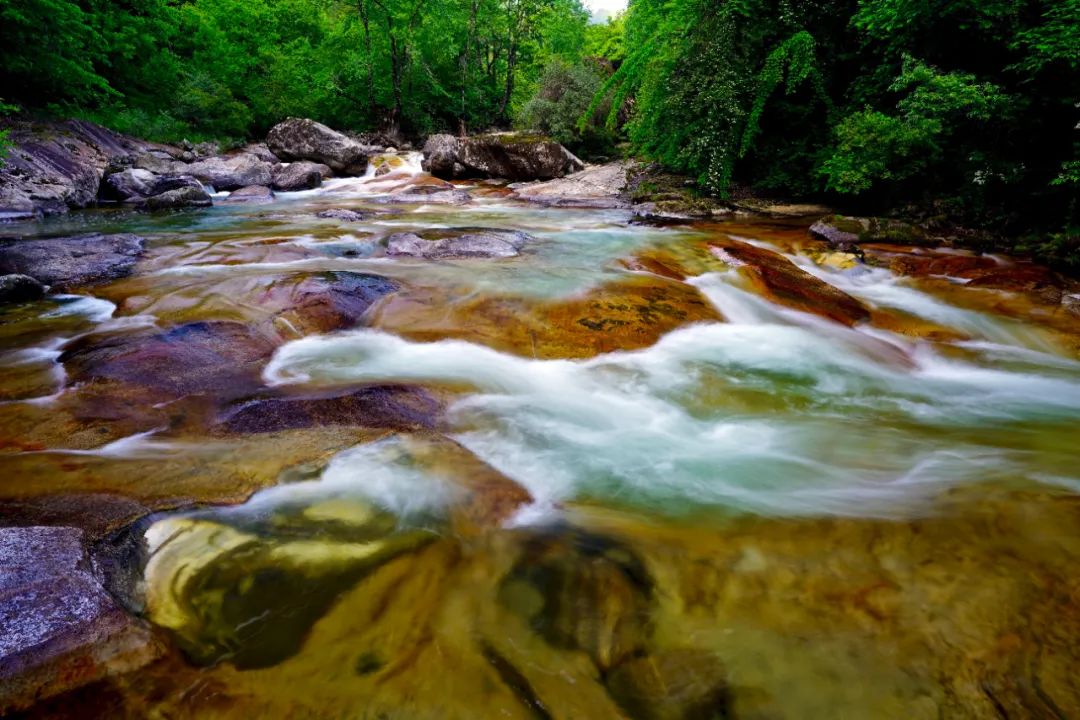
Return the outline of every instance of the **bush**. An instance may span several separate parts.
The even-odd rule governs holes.
[[[609,154],[613,149],[614,135],[604,127],[610,106],[606,104],[591,109],[592,100],[602,85],[606,75],[604,62],[597,60],[571,65],[556,59],[547,66],[535,95],[523,106],[516,123],[523,129],[536,130],[550,136],[574,151],[589,156]]]

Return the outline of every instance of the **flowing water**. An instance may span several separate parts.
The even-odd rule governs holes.
[[[264,204],[155,216],[117,211],[88,212],[22,229],[30,233],[133,232],[147,237],[149,250],[130,277],[1,312],[0,509],[7,520],[82,524],[109,546],[123,545],[124,602],[158,628],[169,651],[154,664],[86,688],[77,698],[80,717],[747,718],[1073,717],[1080,712],[1080,580],[1080,369],[1077,321],[1019,294],[971,287],[957,278],[900,276],[885,267],[841,262],[805,234],[809,221],[736,220],[668,229],[630,224],[628,211],[539,207],[515,201],[501,185],[475,185],[467,205],[387,204],[386,195],[427,179],[411,155],[390,175],[338,180]],[[385,256],[387,234],[466,228],[518,229],[533,236],[517,258],[436,260]],[[375,284],[382,289],[361,314],[324,300]],[[754,271],[760,262],[812,290],[797,300]],[[317,216],[330,207],[372,212],[362,221]],[[41,714],[60,714],[71,702],[40,706]],[[234,359],[248,340],[264,350]]]

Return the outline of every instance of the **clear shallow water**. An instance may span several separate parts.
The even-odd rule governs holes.
[[[331,181],[321,190],[280,195],[274,204],[155,216],[95,211],[16,230],[29,233],[120,231],[146,234],[150,250],[132,277],[2,313],[0,364],[4,512],[87,521],[54,498],[120,497],[161,511],[130,530],[145,545],[135,606],[179,652],[82,697],[89,716],[262,717],[689,717],[702,707],[742,718],[990,717],[998,706],[1022,716],[1080,705],[1069,679],[1079,641],[1074,564],[1080,557],[1075,495],[1080,485],[1080,367],[1067,334],[1016,299],[901,277],[882,267],[831,268],[798,222],[744,221],[668,230],[632,225],[624,211],[541,208],[514,202],[491,186],[475,186],[466,206],[388,205],[382,199],[421,175]],[[255,367],[255,386],[234,398],[229,389],[177,398],[149,387],[82,382],[59,362],[63,351],[195,322],[237,322],[273,338],[274,349]],[[244,401],[324,397],[387,384],[420,386],[446,403],[434,429],[354,428],[333,418],[260,432],[223,431],[219,419]],[[734,240],[773,252],[870,307],[871,319],[849,326],[785,305],[707,247]],[[466,227],[521,229],[535,237],[517,258],[434,261],[383,257],[385,235]],[[381,275],[400,284],[350,328],[320,332],[296,310],[304,283],[339,271]],[[377,212],[360,223],[315,217],[329,207]],[[686,280],[652,274],[635,260],[655,255]]]

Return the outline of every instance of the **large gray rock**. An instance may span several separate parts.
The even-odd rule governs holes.
[[[466,191],[448,185],[416,185],[383,197],[375,198],[375,202],[394,204],[464,204],[470,202],[473,197]]]
[[[427,259],[462,258],[504,258],[518,255],[522,247],[532,239],[528,234],[518,231],[487,229],[475,229],[447,236],[430,235],[426,237],[413,233],[398,233],[390,236],[387,240],[387,255],[415,257]]]
[[[267,146],[282,161],[308,160],[327,165],[335,171],[348,175],[361,175],[365,173],[369,157],[382,152],[382,147],[365,145],[314,120],[299,118],[288,118],[271,129],[267,137]]]
[[[248,153],[225,157],[213,157],[188,164],[181,172],[192,176],[204,183],[210,185],[218,191],[229,191],[252,185],[270,185],[272,181],[272,165]]]
[[[269,187],[262,185],[254,185],[241,188],[232,192],[226,199],[226,202],[235,203],[264,204],[273,202],[275,196],[273,192]]]
[[[634,164],[626,161],[617,161],[610,163],[592,166],[563,178],[546,181],[521,184],[512,186],[517,198],[531,202],[556,207],[613,208],[628,207],[630,203],[622,197],[627,185],[627,174]]]
[[[0,221],[21,219],[64,213],[70,209],[86,207],[96,200],[101,179],[107,166],[116,160],[128,160],[147,145],[85,121],[67,121],[58,123],[16,123],[11,127],[14,146],[0,168]]]
[[[153,660],[163,652],[163,648],[144,624],[124,612],[102,586],[101,578],[85,551],[82,530],[66,527],[0,527],[0,646],[0,714],[23,709],[43,698],[100,680],[111,674],[130,671]]]
[[[209,207],[213,204],[212,199],[206,191],[197,181],[192,181],[196,184],[187,184],[161,192],[146,198],[139,203],[139,209],[147,211],[167,210],[197,207]]]
[[[22,274],[9,274],[0,276],[0,303],[13,303],[24,302],[42,297],[45,293],[45,286],[33,278]]]
[[[99,192],[99,199],[104,202],[139,203],[150,197],[158,196],[171,191],[189,188],[200,192],[180,194],[193,199],[200,195],[210,199],[201,183],[195,178],[189,175],[157,175],[147,170],[136,168],[127,168],[116,172],[107,174],[103,180]]]
[[[129,234],[101,235],[103,234],[70,237],[26,240],[0,240],[0,273],[14,273],[25,274],[56,289],[123,277],[130,273],[144,248],[144,238]]]
[[[447,179],[466,177],[482,177],[501,178],[518,181],[554,179],[584,169],[584,163],[560,144],[549,139],[530,135],[507,133],[497,133],[463,138],[454,138],[448,135],[438,135],[430,137],[424,147],[424,167],[435,176]]]
[[[328,177],[332,172],[328,165],[306,161],[297,161],[275,167],[273,171],[272,184],[273,189],[281,191],[294,191],[312,189],[320,186],[324,178]]]

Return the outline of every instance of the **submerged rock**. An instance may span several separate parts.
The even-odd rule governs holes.
[[[104,588],[84,549],[83,532],[71,527],[13,527],[0,529],[0,665],[0,713],[25,708],[40,699],[94,682],[111,674],[129,671],[150,662],[164,652],[147,627],[123,611]]]
[[[467,191],[456,188],[449,184],[436,184],[432,183],[412,186],[384,197],[374,198],[376,202],[388,203],[417,204],[464,204],[470,202],[472,198]]]
[[[40,298],[44,296],[46,290],[45,286],[34,278],[21,274],[10,274],[0,276],[0,303],[14,303],[23,302]]]
[[[369,157],[382,152],[382,147],[364,145],[322,124],[309,119],[289,118],[270,129],[266,143],[272,152],[283,161],[307,160],[325,164],[337,172],[349,175],[364,175]]]
[[[436,428],[441,410],[441,405],[436,398],[422,388],[400,385],[379,385],[353,391],[293,397],[274,397],[248,401],[226,412],[221,420],[221,427],[228,432],[239,433],[275,432],[287,429],[338,425],[406,430]]]
[[[726,669],[723,664],[715,655],[701,650],[686,649],[669,651],[629,659],[613,669],[606,679],[606,684],[611,694],[633,720],[722,720],[732,716]]]
[[[272,185],[273,189],[281,191],[295,191],[311,189],[319,187],[325,178],[329,176],[332,171],[327,165],[305,161],[298,161],[276,166],[273,172]]]
[[[546,180],[560,177],[584,169],[584,163],[560,144],[544,137],[515,133],[497,133],[461,138],[446,135],[435,135],[430,137],[424,147],[424,168],[437,177],[448,179],[467,177],[492,177],[513,180]]]
[[[501,584],[498,597],[503,605],[525,617],[534,631],[555,647],[585,651],[603,673],[642,652],[648,638],[650,610],[652,603],[652,582],[643,563],[630,549],[608,538],[572,529],[560,528],[550,532],[541,532],[527,541],[521,558]]]
[[[360,324],[368,310],[378,301],[401,288],[399,283],[379,275],[341,271],[332,271],[304,277],[289,288],[285,309],[277,317],[298,330],[310,332],[326,332],[354,327]]]
[[[152,335],[128,335],[78,342],[58,358],[77,381],[106,380],[125,382],[150,388],[170,397],[206,393],[225,399],[253,391],[261,385],[260,370],[277,345],[274,340],[241,323],[222,321],[189,323]]]
[[[275,198],[274,192],[268,187],[264,185],[252,185],[235,190],[226,198],[226,202],[237,203],[264,204],[272,202]]]
[[[27,240],[0,240],[0,273],[14,273],[27,275],[54,288],[64,288],[123,277],[130,274],[144,248],[144,238],[128,234],[105,235],[96,234],[82,236]]]
[[[487,258],[510,257],[518,255],[522,247],[534,238],[523,232],[492,229],[480,229],[449,236],[443,232],[417,234],[413,233],[398,233],[390,236],[387,241],[387,256],[406,256],[432,259],[482,257]]]

